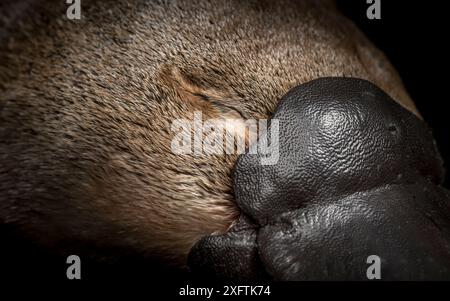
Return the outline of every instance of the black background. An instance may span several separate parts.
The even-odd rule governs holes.
[[[344,14],[355,22],[358,26],[374,44],[383,50],[402,78],[407,89],[424,119],[430,125],[444,161],[447,172],[445,186],[450,189],[450,178],[448,174],[450,167],[450,129],[449,122],[450,116],[447,112],[448,100],[447,92],[450,87],[448,80],[450,69],[448,56],[450,49],[448,42],[448,11],[445,7],[445,1],[417,1],[395,0],[381,0],[381,20],[369,20],[365,14],[369,5],[366,0],[337,0],[338,6]]]

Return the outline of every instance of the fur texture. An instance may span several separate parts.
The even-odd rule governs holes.
[[[0,221],[44,246],[64,252],[76,252],[81,245],[90,248],[113,248],[151,258],[160,257],[183,266],[190,247],[203,235],[225,232],[237,216],[231,184],[232,168],[237,156],[180,156],[172,153],[170,147],[173,134],[169,128],[175,118],[192,119],[194,110],[202,110],[204,118],[241,115],[245,118],[268,118],[282,95],[295,85],[323,76],[351,76],[371,80],[406,107],[415,112],[415,108],[396,73],[386,59],[355,27],[337,11],[331,1],[240,1],[199,0],[181,1],[94,1],[82,0],[82,20],[67,20],[65,1],[2,1],[0,66]]]

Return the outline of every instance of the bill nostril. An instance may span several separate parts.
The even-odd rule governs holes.
[[[388,126],[388,131],[392,134],[397,134],[398,130],[396,126],[391,124],[391,125]]]

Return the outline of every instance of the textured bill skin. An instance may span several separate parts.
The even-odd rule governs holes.
[[[196,277],[226,280],[367,280],[368,256],[377,255],[381,260],[380,270],[382,280],[450,280],[450,193],[441,185],[444,175],[443,165],[430,130],[424,122],[398,104],[378,87],[368,81],[352,78],[321,78],[293,88],[284,96],[272,118],[279,120],[279,162],[274,165],[261,165],[261,155],[244,154],[240,157],[235,167],[234,184],[236,202],[243,214],[239,222],[228,234],[204,237],[192,248],[189,258],[190,269]]]

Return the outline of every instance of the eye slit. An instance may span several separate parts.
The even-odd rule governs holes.
[[[194,93],[193,95],[200,98],[205,101],[209,102],[211,104],[222,113],[227,114],[231,113],[229,112],[234,112],[234,113],[239,115],[240,118],[245,119],[242,113],[234,107],[230,105],[228,105],[218,100],[217,100],[210,96],[202,93]]]
[[[250,119],[247,115],[247,111],[244,104],[243,97],[238,94],[227,92],[227,89],[223,89],[207,85],[201,80],[190,74],[181,71],[176,68],[167,67],[162,69],[161,74],[161,79],[176,91],[182,98],[202,107],[206,106],[212,108],[222,115],[223,118],[240,119]]]

